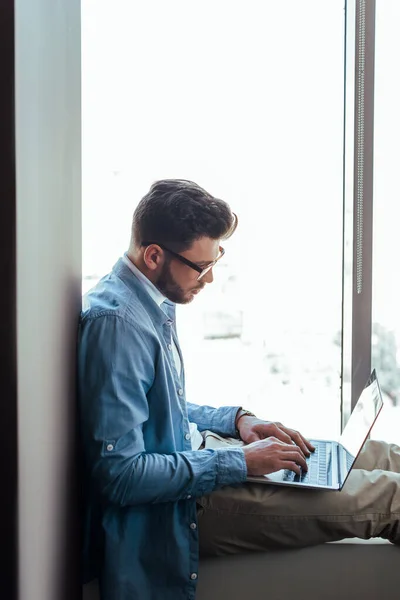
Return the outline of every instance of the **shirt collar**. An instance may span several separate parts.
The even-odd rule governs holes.
[[[126,253],[122,256],[122,260],[126,266],[130,269],[139,280],[150,296],[159,307],[161,307],[161,304],[167,300],[167,299],[155,286],[136,266],[128,257]]]

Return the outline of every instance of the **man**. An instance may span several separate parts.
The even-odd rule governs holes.
[[[220,243],[234,232],[238,221],[229,206],[192,182],[181,180],[162,180],[154,184],[135,209],[129,250],[85,298],[79,333],[79,382],[81,421],[84,455],[86,580],[98,576],[102,600],[185,600],[195,598],[199,553],[220,554],[278,546],[315,544],[352,536],[384,536],[397,543],[400,539],[400,474],[400,456],[398,447],[370,442],[342,492],[305,491],[244,483],[248,475],[263,475],[286,467],[298,473],[314,447],[299,433],[278,423],[263,422],[241,407],[197,406],[186,401],[182,358],[175,325],[175,304],[188,304],[213,278],[213,268],[224,252]]]

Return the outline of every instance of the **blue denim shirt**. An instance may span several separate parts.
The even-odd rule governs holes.
[[[175,326],[175,306],[170,302],[165,312],[157,305],[134,274],[120,259],[110,274],[103,278],[85,297],[79,328],[78,374],[81,436],[83,457],[84,541],[84,577],[86,581],[99,576],[102,600],[194,600],[198,573],[198,543],[196,498],[227,485],[243,482],[247,473],[243,450],[239,448],[192,451],[188,420],[196,423],[200,431],[210,429],[226,436],[235,436],[235,419],[238,407],[222,407],[218,409],[186,403],[184,381],[176,371],[171,350],[172,338],[180,351]]]

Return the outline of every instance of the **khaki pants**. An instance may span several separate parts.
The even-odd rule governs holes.
[[[309,546],[351,537],[365,538],[380,537],[388,539],[394,543],[400,543],[400,447],[370,440],[365,445],[342,491],[338,492],[287,488],[271,485],[248,483],[235,487],[227,487],[198,499],[199,508],[198,512],[200,547],[201,555],[219,555],[262,550],[269,548]],[[243,444],[230,438],[225,440],[210,432],[204,435],[206,448]]]

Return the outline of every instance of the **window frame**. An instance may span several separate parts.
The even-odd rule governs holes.
[[[372,301],[373,195],[374,108],[374,76],[376,0],[347,0],[345,7],[346,15],[345,38],[345,104],[344,135],[343,217],[344,233],[343,237],[342,336],[342,367],[341,418],[342,430],[345,425],[370,374],[371,368]]]

